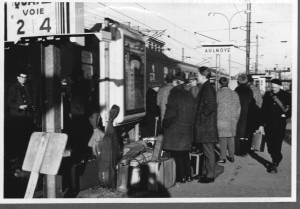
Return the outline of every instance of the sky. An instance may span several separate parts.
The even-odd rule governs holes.
[[[102,22],[104,17],[109,17],[121,23],[130,24],[131,27],[137,27],[145,33],[151,35],[157,32],[165,30],[158,39],[165,41],[165,48],[164,53],[170,57],[180,60],[182,60],[182,47],[184,50],[185,62],[198,65],[216,66],[215,55],[210,55],[204,54],[202,44],[220,41],[226,43],[229,41],[229,27],[231,35],[231,42],[240,48],[232,48],[231,59],[231,75],[245,72],[246,66],[246,29],[247,15],[243,12],[247,10],[246,0],[234,1],[199,1],[159,1],[159,3],[150,3],[146,1],[139,1],[123,3],[107,1],[99,3],[95,2],[84,3],[85,21],[85,27],[90,28],[97,22]],[[266,69],[293,67],[293,48],[296,44],[292,37],[295,35],[295,11],[296,1],[292,0],[284,1],[251,1],[251,29],[250,70],[255,68],[256,54],[258,54],[258,68],[261,73]],[[228,73],[228,55],[221,55],[221,70]],[[222,15],[209,16],[209,12],[221,13]],[[231,20],[230,25],[224,16]]]

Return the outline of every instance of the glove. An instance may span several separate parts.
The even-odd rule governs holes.
[[[259,132],[263,135],[265,135],[264,127],[262,126],[260,126],[258,130],[258,132]]]

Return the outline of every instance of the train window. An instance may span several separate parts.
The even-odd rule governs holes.
[[[168,73],[169,72],[168,67],[164,67],[164,76],[165,78]]]
[[[143,47],[144,49],[144,43],[136,40],[125,37],[125,43],[129,43],[129,47],[124,48],[125,57],[124,76],[125,85],[124,91],[125,95],[125,115],[135,114],[144,111],[144,102],[145,98],[144,89],[144,71],[145,65],[144,61],[145,57]]]

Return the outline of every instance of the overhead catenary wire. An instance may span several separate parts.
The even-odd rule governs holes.
[[[151,29],[151,30],[155,30],[154,28],[143,23],[129,16],[106,5],[102,3],[99,2],[97,3],[108,8],[130,19]],[[203,56],[207,56],[206,55],[200,52],[194,48],[176,39],[171,36],[166,34],[162,34],[162,36],[164,36],[180,44],[181,45],[186,47]],[[197,33],[200,35],[210,39],[215,40],[219,42],[221,42],[221,41],[205,35]],[[172,24],[176,27],[177,27],[186,32],[190,32],[186,30],[174,24]],[[163,19],[165,19],[165,21],[169,21],[164,18],[160,17]],[[237,48],[240,50],[244,51],[244,50]],[[151,13],[153,13],[152,11]]]

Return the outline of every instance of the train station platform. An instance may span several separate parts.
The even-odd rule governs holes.
[[[267,172],[267,164],[271,162],[271,158],[267,151],[267,147],[266,146],[264,152],[256,152],[253,154],[249,154],[245,157],[235,156],[235,161],[232,163],[228,161],[224,164],[224,173],[215,179],[214,183],[204,184],[198,183],[196,179],[192,182],[182,184],[178,183],[173,187],[165,191],[164,192],[161,197],[176,198],[175,201],[187,201],[183,198],[200,198],[194,200],[205,201],[212,201],[211,198],[223,198],[235,201],[238,201],[244,198],[248,199],[250,201],[256,201],[252,198],[272,198],[291,197],[292,193],[291,174],[296,174],[296,168],[292,169],[291,132],[291,125],[289,120],[287,127],[287,132],[282,147],[283,159],[278,168],[278,174],[272,174]],[[93,198],[106,197],[99,193],[104,190],[99,189],[91,189],[80,192],[77,197],[84,198]],[[130,197],[159,197],[159,194],[155,195],[145,192],[138,195]],[[128,194],[118,194],[112,197],[129,197]]]

